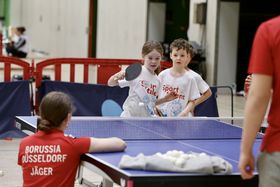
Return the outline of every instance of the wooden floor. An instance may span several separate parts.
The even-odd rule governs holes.
[[[4,176],[0,176],[0,187],[18,187],[22,186],[22,176],[21,169],[17,164],[17,156],[20,139],[14,139],[10,140],[0,140],[0,170],[4,171]],[[219,113],[220,117],[227,117],[231,116],[231,100],[229,95],[223,94],[219,94],[217,98]],[[234,96],[233,100],[234,102],[234,117],[243,117],[243,113],[245,101],[244,97],[240,96]],[[88,172],[85,172],[86,176],[91,176],[91,182],[94,182],[100,180],[100,178],[96,178],[92,179],[92,173]],[[80,186],[77,181],[75,185],[76,187]]]

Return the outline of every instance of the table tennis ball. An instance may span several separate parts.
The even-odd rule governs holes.
[[[173,150],[169,151],[168,152],[167,150],[166,155],[173,157],[175,154],[176,156],[176,152]]]
[[[4,174],[4,173],[1,169],[0,171],[0,177],[5,175]]]
[[[189,155],[190,154],[185,154],[181,155],[182,158],[186,160],[188,160],[190,158]]]
[[[157,152],[155,155],[161,156],[162,154],[163,153]]]
[[[163,154],[163,158],[171,162],[175,163],[176,160],[177,159],[169,155],[165,154]]]
[[[170,151],[169,150],[166,154],[173,157],[177,158],[181,156],[183,153],[182,151],[174,150]]]
[[[179,156],[181,156],[185,153],[183,151],[178,151]]]
[[[206,153],[200,153],[199,156],[206,156]]]
[[[186,160],[184,158],[180,157],[176,159],[175,164],[177,167],[181,167],[181,169],[184,165]]]
[[[158,157],[163,157],[163,154],[159,152],[158,152],[154,155],[160,156]]]
[[[164,154],[167,156],[172,156],[172,151],[168,151]]]
[[[196,156],[197,155],[191,154],[189,154],[189,158],[195,158]]]
[[[173,152],[173,156],[177,158],[179,158],[180,157],[182,153],[180,151],[174,150]]]
[[[167,155],[163,154],[159,156],[162,157],[164,159],[169,160],[169,157]]]
[[[143,102],[139,102],[139,106],[144,106],[144,103]]]
[[[171,162],[175,164],[177,159],[175,157],[169,156],[168,158]]]

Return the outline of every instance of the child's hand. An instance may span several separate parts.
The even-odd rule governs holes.
[[[168,93],[165,97],[166,102],[171,101],[177,98],[178,98],[179,95],[174,91],[173,91],[169,93]]]
[[[125,78],[125,72],[123,71],[121,71],[117,73],[114,75],[114,80],[116,81],[121,80]]]

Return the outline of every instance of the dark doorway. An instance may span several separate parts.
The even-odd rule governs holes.
[[[166,19],[165,38],[165,42],[170,43],[175,39],[179,38],[183,38],[187,39],[187,32],[189,25],[189,0],[165,0],[166,4]]]
[[[261,1],[245,1],[241,0],[240,3],[239,31],[238,44],[237,70],[236,80],[237,86],[237,90],[236,88],[237,93],[243,90],[244,85],[244,81],[247,75],[247,72],[252,43],[255,33],[259,25],[264,21],[276,16],[280,13],[279,9],[274,7],[280,7],[280,1],[271,0]]]

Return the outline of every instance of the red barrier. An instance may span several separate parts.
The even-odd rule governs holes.
[[[11,79],[11,65],[17,65],[21,67],[23,71],[23,80],[29,80],[34,71],[34,67],[32,66],[27,62],[18,58],[13,57],[1,56],[0,57],[0,63],[3,63],[4,65],[4,81],[10,81]]]
[[[89,83],[89,66],[93,65],[97,66],[97,84],[106,84],[110,76],[121,70],[121,65],[129,65],[133,63],[142,63],[142,59],[108,59],[86,58],[59,58],[47,59],[37,63],[35,69],[34,66],[35,63],[33,58],[31,65],[29,63],[18,58],[4,56],[0,56],[0,63],[4,63],[4,81],[11,81],[11,65],[14,64],[19,66],[23,68],[23,79],[26,80],[35,79],[36,95],[35,104],[35,108],[38,112],[39,99],[37,91],[41,85],[43,76],[43,71],[46,67],[50,66],[54,66],[54,80],[61,81],[62,64],[66,64],[70,65],[70,71],[69,76],[70,82],[75,82],[75,76],[76,78],[75,69],[75,65],[83,65],[83,83]],[[161,62],[161,70],[171,67],[171,63],[167,62]]]
[[[137,62],[141,62],[140,60],[136,59],[137,60],[131,59],[107,59],[85,58],[55,58],[53,59],[48,59],[40,62],[36,64],[36,87],[39,87],[41,84],[43,73],[45,67],[53,65],[54,67],[55,80],[60,81],[61,79],[61,65],[64,64],[69,64],[70,66],[70,82],[74,82],[75,78],[75,65],[79,65],[77,64],[83,65],[83,83],[88,83],[89,77],[89,65],[96,65],[97,67],[97,83],[100,84],[106,84],[109,77],[120,70],[121,69],[121,65],[128,65]]]
[[[4,55],[2,53],[3,45],[3,41],[2,43],[3,39],[3,36],[1,30],[0,32],[0,55]],[[1,23],[0,22],[0,24],[1,24]]]

